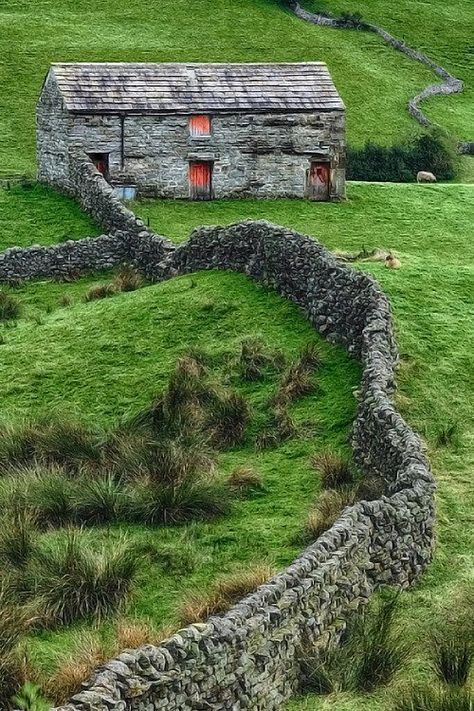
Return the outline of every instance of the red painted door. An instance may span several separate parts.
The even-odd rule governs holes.
[[[109,154],[105,153],[90,153],[90,157],[96,168],[106,179],[108,179],[109,171]]]
[[[191,199],[198,200],[210,200],[212,195],[212,163],[208,161],[192,161],[189,166],[189,175],[190,195]]]
[[[308,174],[308,197],[313,200],[320,201],[327,201],[329,198],[330,170],[329,163],[321,162],[311,162],[310,168]]]

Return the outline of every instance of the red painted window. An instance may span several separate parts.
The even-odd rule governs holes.
[[[211,117],[207,115],[196,115],[189,118],[189,125],[190,135],[194,137],[205,136],[211,136]]]

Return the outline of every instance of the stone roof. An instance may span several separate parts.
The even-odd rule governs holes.
[[[290,111],[343,110],[344,105],[335,87],[326,65],[321,62],[302,63],[202,64],[156,63],[70,63],[52,64],[50,70],[56,79],[59,90],[69,111],[87,113],[165,113],[170,112],[187,113],[221,111],[249,111],[253,112]]]

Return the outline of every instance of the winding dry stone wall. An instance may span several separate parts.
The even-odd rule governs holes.
[[[423,126],[427,127],[433,124],[419,107],[422,101],[437,95],[446,95],[463,92],[464,88],[464,83],[451,74],[444,68],[419,50],[412,48],[377,25],[363,21],[357,24],[348,19],[333,17],[327,14],[314,13],[307,10],[295,0],[289,0],[288,5],[293,13],[301,19],[316,25],[338,28],[348,27],[352,29],[356,28],[372,32],[379,35],[385,42],[415,61],[419,62],[427,66],[441,78],[443,79],[443,83],[432,84],[408,101],[408,110],[411,116]],[[470,146],[469,142],[464,142],[459,145],[459,153],[468,152],[465,147]]]
[[[61,711],[168,711],[240,709],[267,711],[278,709],[296,691],[298,683],[298,652],[308,641],[324,647],[338,641],[341,621],[365,603],[376,588],[387,583],[404,589],[415,581],[425,569],[432,556],[434,515],[434,482],[419,440],[393,406],[394,372],[397,361],[389,303],[372,277],[342,265],[322,246],[309,237],[264,221],[240,223],[229,227],[203,227],[194,231],[186,243],[178,247],[145,229],[120,208],[115,215],[105,180],[94,171],[81,172],[80,203],[92,214],[97,213],[96,191],[104,193],[99,199],[108,211],[105,220],[116,228],[117,250],[155,281],[199,270],[218,269],[241,271],[299,305],[317,331],[330,341],[343,344],[362,364],[363,373],[358,396],[358,410],[352,436],[355,459],[366,473],[377,472],[386,481],[386,495],[375,501],[363,501],[345,509],[338,521],[291,565],[224,614],[183,629],[161,645],[128,650],[102,666]],[[108,258],[112,248],[104,238],[96,238],[100,259]],[[67,248],[80,254],[84,246],[76,241]],[[8,262],[15,249],[1,255]]]

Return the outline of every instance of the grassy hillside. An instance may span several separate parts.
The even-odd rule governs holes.
[[[424,186],[351,184],[349,190],[349,200],[343,205],[303,203],[292,201],[246,202],[226,202],[184,206],[173,202],[143,203],[140,207],[141,214],[149,216],[154,227],[181,241],[194,224],[227,222],[248,217],[269,219],[315,235],[329,248],[348,250],[392,248],[403,263],[400,270],[392,271],[377,263],[358,265],[375,275],[390,298],[393,308],[398,342],[402,356],[398,377],[397,405],[407,419],[424,437],[438,483],[438,542],[435,560],[417,588],[404,596],[401,622],[414,650],[409,668],[388,688],[367,696],[344,694],[323,699],[311,696],[290,704],[291,711],[328,711],[336,706],[342,711],[387,711],[401,687],[410,681],[426,678],[429,672],[426,656],[426,633],[450,606],[453,596],[472,579],[474,540],[471,523],[474,488],[471,474],[474,464],[474,413],[471,405],[474,394],[474,302],[472,286],[474,282],[474,250],[473,245],[474,191],[471,186]],[[455,435],[452,444],[442,446],[442,432],[453,424]]]
[[[102,301],[55,310],[39,324],[24,319],[14,328],[4,329],[0,375],[3,398],[2,418],[7,421],[25,415],[75,413],[88,423],[107,426],[149,405],[153,398],[162,390],[178,355],[200,343],[219,368],[224,368],[229,356],[236,355],[243,336],[260,336],[270,348],[278,348],[291,358],[315,335],[297,308],[239,274],[205,273],[178,279]],[[317,377],[318,386],[315,394],[304,398],[291,409],[302,428],[302,436],[267,451],[256,451],[250,439],[219,456],[219,477],[223,479],[237,466],[251,466],[259,473],[266,489],[259,495],[235,504],[232,514],[214,523],[197,523],[176,527],[117,526],[98,528],[87,534],[96,545],[127,533],[137,545],[169,547],[178,572],[162,562],[159,553],[143,568],[128,615],[150,618],[158,627],[175,622],[179,605],[188,590],[201,590],[219,575],[255,561],[265,561],[279,569],[290,562],[300,549],[296,539],[317,488],[317,480],[308,463],[309,455],[328,446],[344,449],[355,407],[352,391],[358,382],[359,368],[342,350],[321,342],[325,362]],[[78,642],[78,633],[88,626],[79,624],[65,630],[38,634],[29,640],[36,666],[50,671],[57,664],[57,657]],[[238,381],[231,383],[244,393],[256,411],[272,391],[272,383],[238,385]],[[101,624],[99,634],[107,633],[110,624]],[[65,292],[76,285],[62,285]],[[191,556],[192,565],[186,562],[186,555]]]
[[[302,4],[309,9],[329,12],[335,14],[346,12],[358,12],[368,21],[376,23],[414,47],[418,48],[466,83],[465,91],[461,95],[436,98],[424,104],[424,110],[430,118],[461,138],[470,139],[474,134],[472,122],[472,108],[474,100],[474,57],[472,49],[471,33],[468,28],[474,26],[474,4],[461,0],[420,2],[419,0],[399,0],[395,3],[384,0],[305,0]],[[433,83],[438,79],[433,75]]]
[[[54,192],[44,186],[38,184],[28,185],[15,185],[9,188],[0,188],[0,251],[10,246],[19,246],[26,247],[35,244],[55,244],[62,241],[100,234],[99,230],[72,199]]]
[[[406,112],[406,100],[434,78],[430,71],[389,48],[377,37],[353,31],[337,30],[315,27],[301,21],[284,10],[278,0],[203,0],[193,4],[191,17],[189,0],[161,0],[158,4],[135,0],[120,6],[111,0],[43,0],[33,5],[25,0],[0,7],[0,50],[2,57],[2,71],[0,77],[0,174],[34,173],[34,111],[41,84],[50,62],[57,61],[287,61],[322,60],[327,62],[347,105],[349,141],[358,145],[368,139],[388,144],[414,134],[419,129]],[[455,97],[433,105],[433,115],[444,125],[460,134],[468,128],[469,103],[466,98]],[[447,41],[461,54],[468,51],[470,25],[463,7],[455,39]],[[428,6],[443,9],[447,4],[436,0]],[[434,30],[422,43],[427,48],[435,34]],[[419,22],[407,17],[406,26],[416,26]],[[435,44],[433,53],[435,57],[439,44]]]

